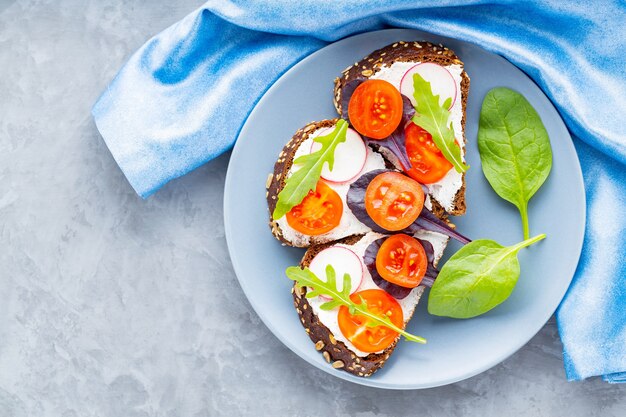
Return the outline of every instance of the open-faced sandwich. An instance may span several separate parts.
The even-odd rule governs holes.
[[[298,130],[281,152],[267,183],[267,196],[272,234],[285,245],[308,248],[300,266],[288,269],[287,276],[295,281],[293,291],[295,307],[303,325],[318,350],[332,366],[360,376],[369,376],[383,365],[395,347],[400,335],[419,342],[424,340],[404,331],[424,290],[437,275],[436,267],[450,237],[466,243],[467,239],[455,231],[447,215],[459,215],[465,212],[465,111],[469,82],[461,61],[447,48],[424,42],[398,42],[376,51],[347,69],[335,80],[334,99],[340,118],[311,123]]]
[[[317,277],[326,277],[326,269],[331,265],[337,277],[343,277],[346,273],[350,278],[350,288],[348,292],[352,300],[365,302],[369,311],[387,316],[395,326],[404,329],[411,318],[427,284],[432,284],[432,280],[436,275],[436,266],[447,244],[447,236],[434,232],[420,231],[413,235],[401,234],[387,235],[374,232],[352,236],[333,243],[313,246],[307,250],[301,263],[302,268],[308,267]],[[342,306],[328,310],[324,305],[330,299],[323,295],[307,299],[307,287],[295,285],[293,289],[294,304],[304,327],[315,346],[333,366],[359,376],[368,376],[383,366],[399,340],[397,332],[385,326],[368,327],[368,321],[356,314],[350,314],[348,307]],[[343,282],[337,281],[337,290],[343,290]]]

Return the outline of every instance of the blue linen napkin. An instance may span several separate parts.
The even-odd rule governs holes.
[[[181,176],[231,148],[247,115],[264,92],[287,68],[329,42],[355,33],[389,27],[413,28],[472,42],[506,57],[535,80],[555,103],[573,135],[581,160],[587,191],[588,217],[583,253],[573,283],[556,314],[563,343],[566,375],[571,380],[602,374],[608,382],[626,382],[626,150],[626,33],[622,28],[626,17],[626,4],[618,0],[589,2],[525,1],[421,0],[369,1],[214,0],[151,39],[131,57],[93,107],[96,124],[113,155],[138,195],[146,198],[171,179]]]
[[[587,199],[587,218],[585,239],[578,267],[573,281],[557,312],[557,320],[561,339],[564,345],[564,361],[568,379],[575,380],[602,374],[605,380],[612,383],[626,382],[626,170],[626,166],[610,158],[580,141],[575,141],[584,176]]]

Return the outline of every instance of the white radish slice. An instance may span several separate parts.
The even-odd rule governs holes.
[[[332,182],[347,182],[359,175],[365,164],[367,156],[367,149],[365,144],[360,135],[352,129],[348,128],[345,142],[339,143],[335,149],[333,169],[332,171],[328,168],[328,164],[324,164],[321,175],[322,178]],[[314,152],[322,148],[322,144],[313,141],[310,152]],[[323,136],[331,132],[333,129],[324,129],[314,136]]]
[[[316,255],[310,263],[309,268],[320,280],[327,281],[326,267],[331,264],[336,274],[337,289],[341,291],[343,288],[343,278],[345,273],[349,274],[351,282],[351,287],[350,294],[356,292],[361,284],[363,276],[363,265],[359,256],[349,249],[341,246],[333,246],[323,250]],[[324,296],[319,296],[325,299],[329,299]]]
[[[401,81],[400,88],[401,93],[409,98],[414,106],[416,105],[414,97],[414,84],[413,75],[418,72],[426,81],[430,83],[432,91],[434,95],[439,95],[440,105],[443,105],[446,99],[451,98],[451,103],[448,109],[451,109],[455,102],[457,97],[457,89],[456,82],[451,73],[445,67],[432,63],[420,63],[409,69],[404,75]]]

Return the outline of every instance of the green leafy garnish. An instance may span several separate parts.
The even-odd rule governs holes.
[[[529,201],[549,175],[552,164],[552,154],[548,134],[537,112],[521,94],[507,88],[499,87],[488,92],[482,104],[478,134],[478,144],[483,171],[487,179],[498,195],[516,206],[521,213],[524,239],[528,239],[530,234],[527,209]]]
[[[286,274],[288,278],[296,282],[299,287],[310,287],[306,294],[306,298],[313,298],[322,295],[332,299],[319,307],[324,310],[330,310],[342,306],[348,307],[350,314],[363,316],[367,319],[366,326],[371,327],[384,326],[404,336],[406,340],[419,343],[426,343],[426,339],[413,335],[394,325],[388,317],[384,315],[375,314],[368,310],[366,303],[361,299],[359,303],[354,302],[350,297],[351,283],[349,274],[344,274],[342,290],[338,290],[336,284],[336,276],[335,271],[331,264],[326,267],[327,280],[326,282],[317,277],[310,269],[297,267],[293,266],[286,269]]]
[[[336,124],[335,129],[327,135],[314,138],[314,141],[322,144],[322,147],[317,151],[309,154],[303,155],[294,160],[293,165],[300,165],[298,170],[285,180],[285,186],[278,195],[277,203],[273,213],[273,220],[279,219],[292,209],[296,205],[300,204],[310,191],[315,189],[321,175],[324,164],[328,162],[328,168],[332,171],[334,163],[334,156],[335,150],[338,145],[346,140],[346,135],[348,127],[348,123],[341,118]]]
[[[448,260],[441,270],[430,291],[428,302],[428,310],[430,314],[455,318],[471,318],[489,311],[507,299],[512,292],[520,275],[520,266],[517,257],[519,250],[545,238],[545,233],[512,246],[504,247],[492,240],[476,240],[464,246]]]
[[[470,167],[463,161],[461,150],[456,142],[452,122],[449,121],[450,117],[450,112],[448,109],[451,103],[451,98],[446,99],[442,107],[439,103],[439,96],[433,94],[430,83],[425,80],[420,74],[416,73],[413,75],[414,85],[414,99],[417,104],[415,108],[416,112],[412,119],[414,123],[421,127],[430,133],[435,144],[442,153],[445,158],[452,164],[457,172],[461,173],[466,171]]]

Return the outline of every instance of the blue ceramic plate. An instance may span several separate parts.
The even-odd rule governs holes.
[[[252,306],[269,329],[288,347],[309,363],[340,378],[366,385],[392,389],[428,388],[456,382],[487,370],[517,351],[535,335],[554,312],[570,283],[578,261],[582,245],[585,220],[585,199],[581,170],[571,138],[558,113],[543,92],[521,71],[504,59],[471,44],[411,30],[393,29],[362,34],[336,42],[314,53],[286,72],[265,94],[247,120],[232,153],[225,186],[225,228],[231,259],[241,285]],[[492,190],[482,174],[476,141],[480,108],[484,96],[492,87],[505,86],[517,90],[525,96],[539,113],[550,136],[554,159],[552,171],[546,182],[531,201],[529,209],[531,234],[547,233],[548,238],[520,254],[522,274],[512,296],[504,303],[485,315],[469,320],[455,320],[431,316],[426,311],[427,293],[407,329],[428,339],[427,345],[420,345],[402,341],[382,370],[365,380],[331,368],[316,350],[304,330],[294,309],[290,292],[291,282],[284,275],[285,268],[299,263],[304,250],[281,246],[270,233],[265,195],[265,183],[280,151],[296,130],[311,121],[337,117],[332,102],[333,79],[345,68],[376,49],[399,40],[425,40],[444,44],[454,50],[464,62],[471,81],[467,113],[467,159],[471,167],[467,175],[467,214],[454,220],[461,232],[472,238],[489,238],[508,245],[522,240],[520,219],[516,208],[498,197]],[[447,258],[459,248],[453,242],[446,251]]]

